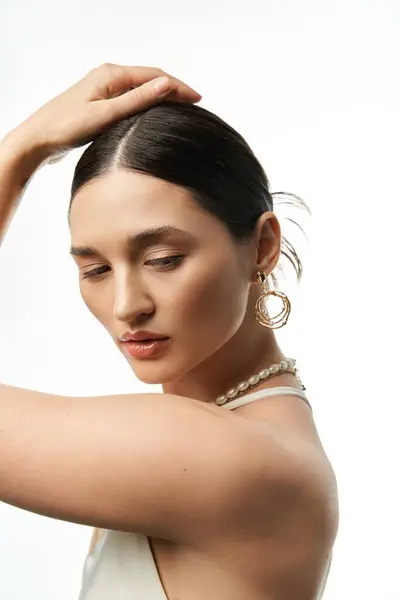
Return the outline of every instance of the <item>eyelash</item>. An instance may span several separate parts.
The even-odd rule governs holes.
[[[182,260],[185,257],[181,255],[174,256],[163,257],[159,259],[153,259],[148,261],[144,264],[148,264],[155,265],[160,264],[166,266],[167,269],[172,266],[173,267],[177,266]],[[97,267],[87,272],[82,274],[82,279],[93,279],[98,276],[102,275],[105,271],[102,269],[108,269],[108,266],[104,265],[105,266]]]

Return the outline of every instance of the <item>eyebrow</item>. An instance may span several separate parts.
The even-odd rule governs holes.
[[[182,235],[193,240],[193,236],[187,231],[183,230],[171,225],[165,225],[154,228],[148,228],[138,233],[128,236],[127,241],[128,246],[131,250],[135,250],[140,247],[144,247],[161,240],[171,235],[176,234]],[[69,255],[87,258],[92,258],[100,256],[102,254],[94,248],[87,246],[70,246]]]

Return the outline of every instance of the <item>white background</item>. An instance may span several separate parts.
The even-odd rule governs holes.
[[[296,288],[291,280],[283,288],[291,297],[293,309],[290,321],[277,337],[287,355],[296,357],[322,439],[338,476],[341,516],[332,569],[323,600],[394,600],[400,598],[398,570],[400,529],[398,383],[399,136],[400,4],[397,0],[258,0],[234,1],[136,0],[0,1],[0,138],[52,97],[103,62],[158,66],[182,79],[203,94],[202,105],[220,115],[244,135],[264,165],[273,191],[286,190],[302,195],[314,213],[305,225],[310,244],[298,249],[306,267],[303,282]],[[83,149],[71,153],[62,163],[41,169],[31,182],[0,251],[0,382],[65,395],[100,395],[151,390],[135,378],[109,338],[85,308],[79,296],[77,273],[68,252],[67,208],[72,171]],[[0,503],[0,600],[70,600],[78,596],[82,567],[91,534],[90,528],[38,516]]]

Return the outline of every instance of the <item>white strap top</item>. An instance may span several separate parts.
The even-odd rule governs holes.
[[[106,530],[84,563],[79,600],[168,600],[160,579],[149,542],[148,537],[141,534],[123,532],[111,530]],[[303,391],[290,387],[282,386],[253,392],[219,407],[230,410],[259,399],[276,395],[294,395],[305,401],[311,409],[311,407]],[[319,598],[320,600],[324,591],[327,577],[330,569],[329,563]]]

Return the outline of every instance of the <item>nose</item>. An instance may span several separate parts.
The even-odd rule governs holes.
[[[136,277],[135,281],[132,274],[126,272],[117,274],[114,279],[115,285],[114,293],[113,314],[114,318],[120,321],[129,322],[136,322],[141,316],[142,320],[145,315],[151,315],[154,311],[154,304],[149,293],[145,289],[142,284]]]

